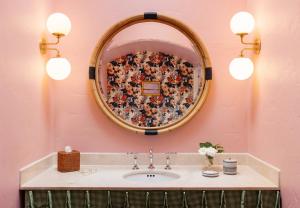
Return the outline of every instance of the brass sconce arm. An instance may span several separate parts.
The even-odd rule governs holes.
[[[246,42],[244,37],[248,34],[246,33],[237,34],[240,36],[241,43],[244,45],[251,46],[253,47],[246,47],[241,50],[240,55],[242,57],[244,56],[244,52],[248,50],[252,50],[253,51],[257,54],[259,54],[261,49],[261,42],[259,38],[257,38],[253,41],[255,42]]]
[[[47,47],[50,46],[55,46],[59,44],[60,42],[60,38],[63,36],[59,35],[55,35],[56,39],[56,42],[47,42],[46,38],[42,38],[42,39],[39,46],[40,46],[40,50],[43,55],[47,53],[45,52],[52,50],[52,51],[56,51],[56,57],[60,57],[60,52],[58,48]]]
[[[249,48],[245,47],[247,48],[243,48],[240,52],[240,57],[244,57],[245,55],[244,56],[245,51],[252,51],[257,49],[253,47]]]

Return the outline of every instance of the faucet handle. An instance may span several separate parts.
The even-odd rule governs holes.
[[[138,158],[137,153],[134,153],[133,160],[134,158],[134,164],[132,168],[134,170],[140,169],[139,168],[137,162]]]
[[[166,153],[166,164],[165,169],[167,170],[171,170],[170,161],[170,154],[168,153]]]
[[[138,153],[136,152],[127,152],[128,155],[133,155],[134,164],[133,165],[132,169],[134,170],[138,170],[139,169],[137,161],[138,159]]]
[[[167,170],[171,170],[172,169],[170,165],[171,155],[174,155],[178,153],[176,152],[169,152],[165,153],[166,155],[166,164],[165,169]]]

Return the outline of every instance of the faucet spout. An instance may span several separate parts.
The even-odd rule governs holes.
[[[148,169],[155,169],[155,168],[153,164],[153,151],[151,147],[149,150],[149,164]]]

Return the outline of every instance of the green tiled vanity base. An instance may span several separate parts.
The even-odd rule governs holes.
[[[49,191],[43,190],[36,190],[34,191],[25,191],[25,208],[106,208],[281,208],[280,191],[273,190],[271,191],[228,191],[204,191],[200,190],[190,191],[118,191],[91,190],[87,191],[79,190],[70,190],[72,191],[58,190]]]

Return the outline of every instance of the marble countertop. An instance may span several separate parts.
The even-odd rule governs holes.
[[[220,176],[215,178],[210,178],[202,176],[202,168],[207,162],[206,158],[196,153],[178,153],[171,156],[171,162],[172,170],[167,171],[180,175],[180,179],[156,182],[154,181],[132,181],[124,178],[123,175],[138,171],[132,170],[133,162],[133,155],[124,153],[81,153],[80,158],[81,167],[80,171],[64,173],[58,172],[56,167],[57,163],[57,153],[55,151],[42,159],[33,162],[20,170],[20,190],[51,189],[51,190],[58,189],[102,189],[154,189],[183,189],[187,190],[192,189],[204,190],[215,189],[232,189],[237,190],[242,189],[252,190],[250,189],[271,190],[276,190],[280,188],[280,170],[270,164],[263,161],[248,153],[227,153],[217,154],[214,160],[215,166],[220,169]],[[238,162],[238,175],[224,175],[222,172],[222,161],[228,158],[235,158]],[[166,154],[162,153],[155,153],[153,161],[157,171],[163,171],[166,163]],[[138,156],[139,171],[143,170],[148,171],[147,167],[149,163],[149,154],[145,153],[139,153]]]
[[[255,171],[250,167],[246,165],[238,165],[238,175],[225,175],[221,172],[219,177],[211,178],[201,176],[201,165],[174,165],[171,170],[167,171],[180,175],[180,178],[171,181],[155,182],[131,181],[123,178],[124,174],[135,172],[136,170],[131,169],[132,166],[126,165],[82,165],[80,171],[65,173],[58,172],[54,165],[20,186],[21,190],[48,189],[54,190],[57,189],[66,189],[70,190],[74,189],[78,190],[83,189],[99,189],[103,190],[108,189],[122,189],[131,190],[146,189],[157,190],[161,189],[168,190],[173,189],[196,190],[202,190],[200,189],[210,190],[223,189],[221,190],[235,189],[233,190],[245,189],[250,190],[254,189],[265,190],[272,190],[280,188],[267,178]],[[165,171],[163,166],[156,166],[157,171],[161,170]],[[148,170],[146,166],[140,166],[141,169],[136,171]]]

